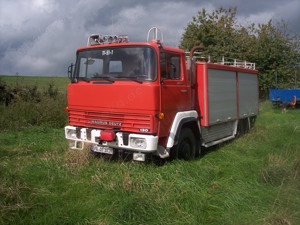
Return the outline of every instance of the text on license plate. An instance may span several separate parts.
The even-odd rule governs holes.
[[[109,147],[103,146],[92,146],[92,151],[100,153],[109,154],[113,154],[113,149]]]

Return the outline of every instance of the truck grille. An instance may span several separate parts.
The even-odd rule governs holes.
[[[135,132],[141,132],[153,133],[153,119],[152,115],[138,114],[107,112],[80,111],[82,110],[69,110],[69,123],[74,126],[87,127],[103,129],[112,129]]]

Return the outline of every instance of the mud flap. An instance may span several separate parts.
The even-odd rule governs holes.
[[[157,151],[160,158],[167,158],[171,155],[169,155],[169,151],[161,146],[158,146],[158,150]]]

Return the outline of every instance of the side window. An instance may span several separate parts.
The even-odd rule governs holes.
[[[161,53],[160,56],[161,61],[160,62],[160,67],[161,77],[165,79],[177,80],[181,79],[180,56],[180,55],[169,53]]]

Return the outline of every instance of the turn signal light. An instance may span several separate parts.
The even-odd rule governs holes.
[[[164,113],[161,112],[161,113],[156,114],[156,117],[161,120],[164,119],[164,115],[165,117]]]

